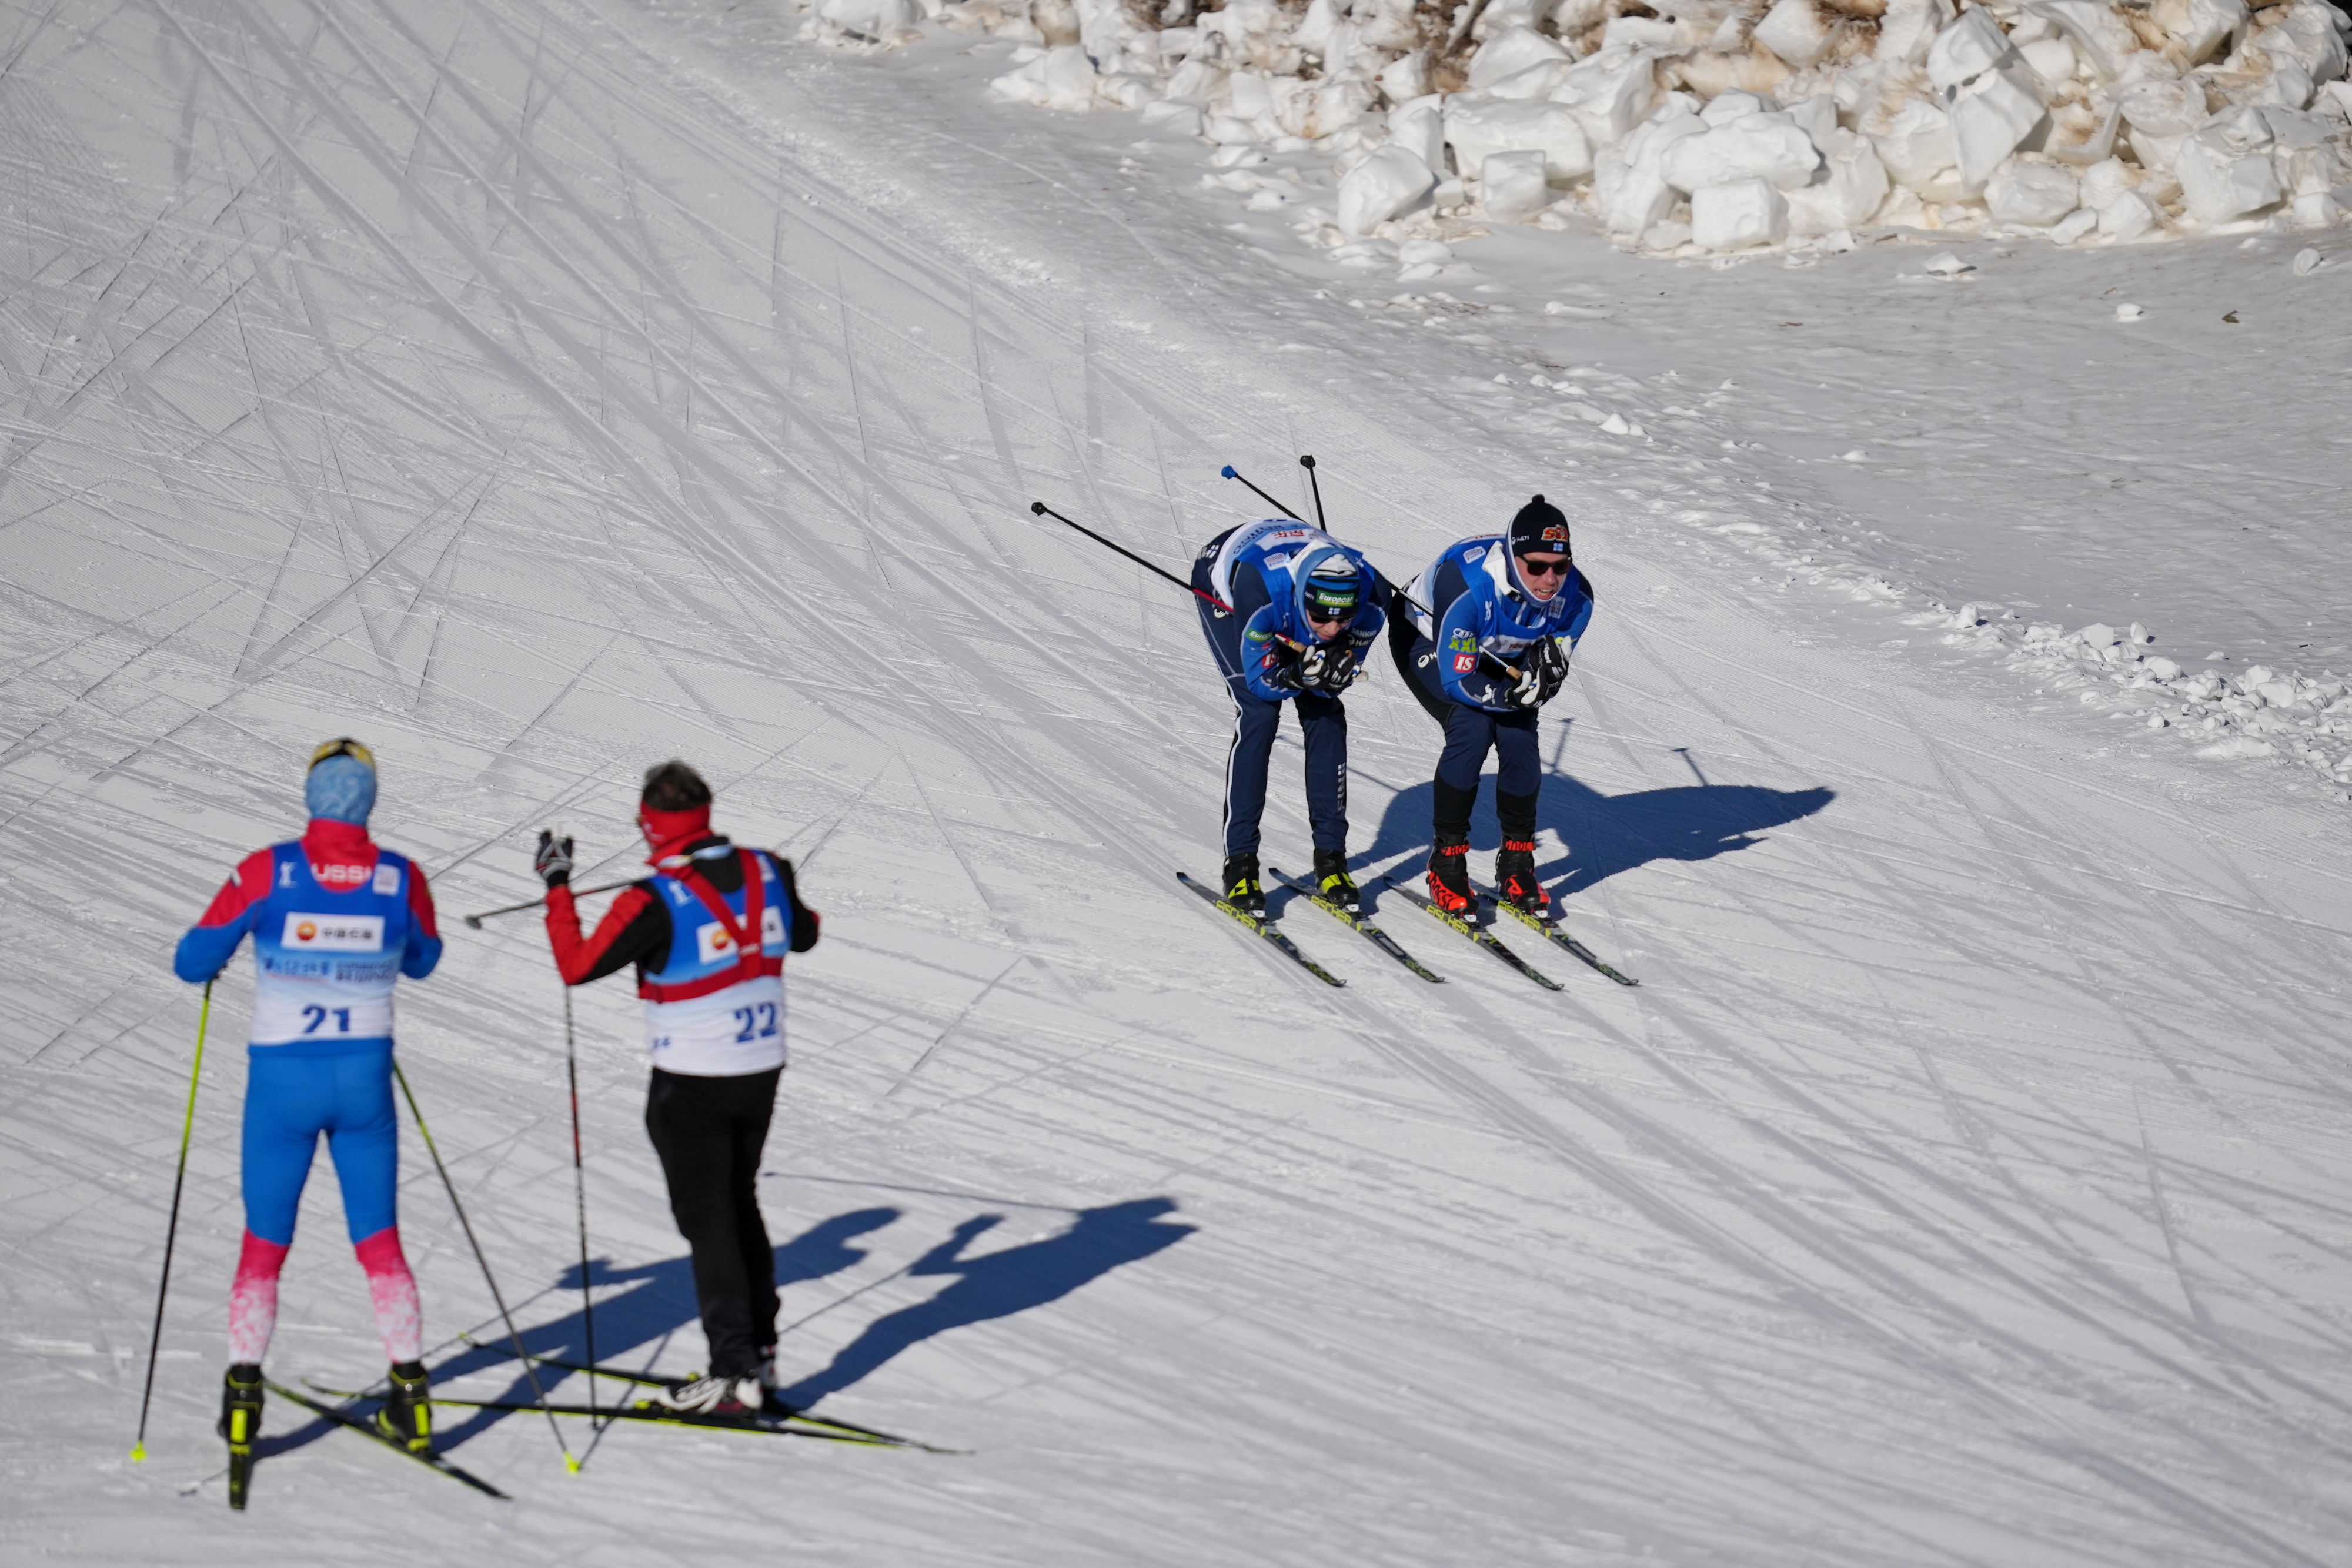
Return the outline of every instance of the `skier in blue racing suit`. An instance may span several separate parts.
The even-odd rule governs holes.
[[[1358,888],[1349,874],[1346,839],[1347,726],[1341,695],[1358,674],[1363,652],[1381,632],[1389,589],[1360,556],[1316,528],[1285,518],[1242,525],[1219,535],[1201,549],[1192,571],[1202,627],[1237,710],[1226,775],[1223,893],[1228,904],[1255,916],[1265,908],[1257,855],[1271,753],[1285,702],[1295,703],[1304,736],[1306,794],[1313,838],[1313,879],[1324,894],[1351,911],[1358,907]]]
[[[1563,514],[1538,494],[1517,514],[1507,534],[1467,538],[1445,549],[1405,592],[1429,612],[1398,615],[1391,625],[1391,647],[1399,668],[1422,706],[1445,728],[1445,743],[1433,779],[1433,850],[1428,873],[1430,897],[1444,910],[1460,915],[1475,909],[1467,867],[1469,828],[1483,765],[1490,749],[1496,755],[1496,803],[1503,834],[1494,873],[1501,895],[1538,917],[1550,918],[1550,900],[1537,877],[1532,856],[1541,780],[1537,710],[1559,690],[1592,611],[1592,587],[1573,563],[1569,525]]]

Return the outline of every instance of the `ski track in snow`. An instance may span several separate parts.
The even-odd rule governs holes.
[[[16,962],[0,995],[9,1537],[57,1562],[376,1561],[395,1519],[415,1550],[565,1563],[782,1549],[837,1563],[2334,1563],[2352,1519],[2342,984],[2352,874],[2327,808],[2057,714],[2022,722],[2008,679],[1873,646],[1871,612],[1750,591],[1748,558],[1675,521],[1656,476],[1577,422],[1494,420],[1462,343],[1395,353],[1340,305],[1294,329],[1297,263],[1197,221],[1149,222],[1106,178],[1128,128],[982,105],[975,60],[942,48],[903,67],[792,47],[785,16],[544,1],[68,4],[0,22],[0,913]],[[558,820],[581,837],[583,883],[625,873],[639,770],[685,754],[719,782],[722,826],[798,857],[827,940],[791,967],[796,1051],[769,1151],[790,1375],[847,1378],[824,1408],[976,1452],[955,1459],[616,1428],[568,1480],[541,1423],[478,1416],[448,1439],[516,1502],[477,1500],[274,1406],[249,1515],[225,1511],[211,1427],[232,1257],[246,969],[217,987],[148,1462],[129,1448],[196,1008],[166,955],[235,859],[291,829],[308,747],[351,730],[384,759],[378,833],[434,873],[450,954],[404,1001],[403,1057],[509,1299],[548,1347],[579,1346],[560,1006],[534,918],[457,919],[528,895],[530,831]],[[1547,735],[1546,842],[1580,934],[1644,983],[1620,990],[1506,924],[1503,937],[1568,988],[1541,993],[1392,899],[1381,918],[1448,983],[1420,983],[1307,907],[1287,926],[1350,985],[1330,992],[1198,907],[1170,873],[1211,869],[1226,714],[1184,596],[1025,510],[1039,497],[1169,562],[1244,514],[1223,461],[1287,495],[1297,450],[1316,451],[1338,527],[1398,573],[1538,486],[1572,497],[1601,612]],[[578,996],[602,1353],[684,1371],[699,1350],[641,1113],[635,1001],[614,982]],[[287,1280],[274,1373],[335,1383],[380,1370],[323,1160]],[[1360,866],[1423,850],[1434,730],[1381,668],[1352,704]],[[482,1397],[516,1386],[478,1274],[413,1138],[403,1220],[429,1322]],[[1269,852],[1303,859],[1304,815],[1278,768]],[[976,1263],[957,1281],[930,1255],[961,1236]]]

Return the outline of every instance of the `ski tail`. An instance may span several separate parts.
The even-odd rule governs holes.
[[[1332,987],[1343,987],[1345,981],[1334,976],[1312,960],[1272,922],[1254,917],[1227,902],[1208,887],[1179,871],[1176,879],[1218,910],[1264,939],[1317,978]]]

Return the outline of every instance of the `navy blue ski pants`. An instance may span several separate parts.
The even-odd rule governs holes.
[[[1203,631],[1236,708],[1235,727],[1227,762],[1223,827],[1225,855],[1255,854],[1261,844],[1260,824],[1267,792],[1271,754],[1286,703],[1265,700],[1250,691],[1241,671],[1241,615],[1218,615],[1207,603],[1199,604]],[[1327,694],[1301,693],[1288,702],[1297,708],[1304,739],[1306,798],[1316,852],[1344,852],[1346,846],[1347,724],[1343,700]]]
[[[1433,778],[1433,826],[1438,838],[1465,839],[1486,757],[1492,751],[1497,761],[1496,789],[1497,813],[1505,839],[1532,840],[1541,781],[1537,709],[1492,711],[1453,702],[1444,695],[1435,669],[1436,651],[1430,640],[1419,636],[1405,615],[1391,618],[1391,652],[1399,671],[1425,710],[1444,727],[1445,741]]]

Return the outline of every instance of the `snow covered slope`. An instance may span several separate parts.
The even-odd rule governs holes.
[[[4,1150],[7,1539],[60,1562],[709,1561],[717,1553],[848,1563],[2341,1563],[2349,1515],[2342,990],[2352,879],[2336,810],[2066,714],[2021,719],[2013,677],[1870,645],[1900,607],[1843,612],[1661,507],[1664,480],[1574,427],[1487,406],[1492,344],[1363,325],[1220,230],[1125,223],[1113,154],[978,95],[986,60],[903,68],[793,53],[786,18],[547,4],[64,5],[0,34],[0,461]],[[247,1516],[222,1508],[213,1418],[236,1204],[242,980],[215,1007],[149,1461],[128,1448],[196,1007],[165,955],[232,858],[291,829],[307,747],[349,730],[384,759],[380,834],[432,871],[453,941],[442,972],[404,997],[402,1055],[509,1297],[543,1344],[578,1343],[561,1000],[529,916],[467,932],[454,915],[529,896],[529,831],[560,820],[583,841],[583,882],[626,868],[637,770],[683,754],[719,784],[722,825],[798,858],[827,940],[792,968],[797,1053],[769,1153],[791,1365],[834,1411],[975,1451],[944,1458],[616,1430],[567,1479],[542,1423],[469,1423],[456,1453],[518,1497],[483,1501],[280,1407]],[[1319,455],[1337,525],[1398,570],[1539,488],[1571,500],[1601,608],[1573,685],[1547,720],[1546,850],[1582,935],[1644,981],[1540,993],[1391,900],[1385,920],[1449,980],[1419,983],[1308,909],[1289,925],[1349,986],[1317,988],[1174,887],[1171,869],[1211,866],[1225,718],[1182,596],[1025,511],[1041,496],[1171,563],[1240,514],[1221,462],[1287,487],[1299,449]],[[579,1000],[601,1353],[685,1370],[699,1346],[644,1134],[631,1000],[609,982]],[[1352,700],[1360,864],[1411,863],[1424,845],[1433,730],[1383,671]],[[323,1171],[290,1266],[274,1370],[331,1383],[372,1375],[376,1350]],[[489,1300],[413,1141],[403,1217],[435,1340],[488,1330]],[[1750,468],[1724,468],[1727,518],[1780,526]],[[1278,864],[1305,832],[1285,789],[1269,821]],[[513,1369],[449,1343],[486,1394]]]

